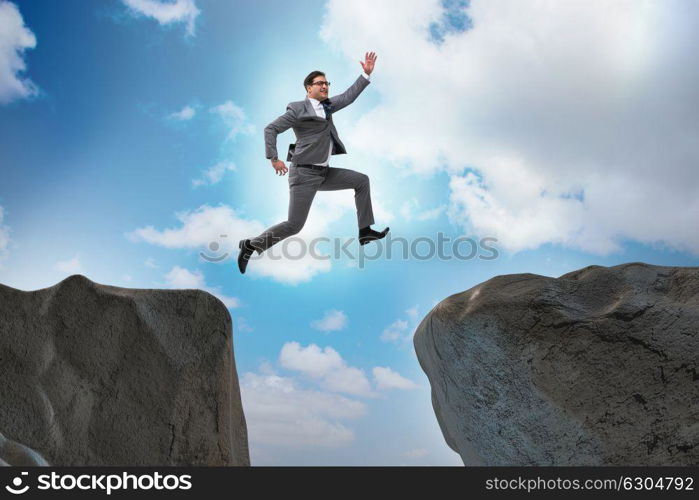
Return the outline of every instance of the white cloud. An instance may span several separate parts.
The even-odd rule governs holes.
[[[34,33],[25,26],[23,18],[17,6],[12,2],[0,0],[0,104],[6,104],[15,99],[29,97],[38,94],[38,88],[31,80],[20,75],[27,69],[23,58],[25,49],[35,49],[37,41]]]
[[[392,342],[398,344],[402,347],[405,347],[412,342],[413,335],[419,322],[418,311],[418,305],[415,305],[405,311],[407,319],[398,319],[383,330],[380,337],[383,342]]]
[[[372,390],[368,379],[363,371],[358,368],[345,365],[339,370],[328,373],[322,380],[322,386],[331,391],[372,398],[380,397],[380,395]]]
[[[240,303],[238,298],[226,295],[221,292],[219,287],[210,287],[206,285],[204,276],[198,269],[193,272],[179,266],[174,266],[165,276],[166,284],[169,288],[178,289],[200,289],[208,292],[217,297],[228,308],[234,308],[239,307]]]
[[[322,350],[316,344],[311,344],[306,348],[301,347],[298,342],[286,342],[281,350],[279,360],[282,366],[288,369],[302,372],[315,378],[320,378],[325,376],[334,370],[340,369],[346,364],[339,353],[330,347],[326,347]]]
[[[466,230],[498,238],[503,250],[518,251],[551,243],[595,253],[615,252],[626,239],[699,253],[699,233],[694,229],[699,216],[699,169],[699,143],[695,139],[699,113],[699,68],[694,62],[699,36],[699,3],[685,0],[574,0],[563,2],[536,0],[517,3],[517,9],[507,0],[473,0],[466,11],[474,26],[469,31],[448,33],[440,45],[430,40],[429,27],[444,16],[441,0],[406,0],[398,10],[392,2],[330,0],[321,33],[324,39],[354,61],[368,49],[379,55],[371,89],[381,95],[380,103],[363,116],[347,138],[353,149],[375,153],[413,172],[429,173],[444,169],[451,177],[449,217]]]
[[[267,369],[265,373],[244,373],[240,380],[241,393],[249,436],[252,448],[261,445],[271,445],[275,447],[312,448],[334,448],[349,445],[354,439],[354,432],[341,421],[356,419],[366,414],[366,406],[361,402],[335,394],[301,387],[296,380],[289,377],[281,377]]]
[[[255,133],[255,128],[253,124],[248,122],[244,110],[229,100],[220,105],[210,108],[210,112],[219,115],[229,130],[227,137],[227,140],[232,141],[240,134],[249,135]]]
[[[403,202],[400,209],[400,213],[403,218],[407,220],[415,220],[420,221],[433,220],[439,217],[444,212],[447,207],[445,204],[434,208],[424,210],[420,210],[420,201],[414,197],[409,200]]]
[[[3,224],[4,214],[4,208],[0,205],[0,261],[3,259],[8,257],[9,253],[9,245],[11,240],[9,234],[10,234],[10,230],[9,226]]]
[[[402,376],[388,367],[373,367],[373,374],[376,386],[379,390],[394,389],[399,389],[406,390],[415,389],[419,387],[416,383]]]
[[[187,34],[193,37],[195,30],[195,22],[200,12],[193,0],[175,0],[171,2],[163,0],[122,0],[132,13],[152,18],[158,21],[160,25],[183,22],[187,24]]]
[[[175,213],[181,227],[158,230],[151,225],[126,233],[127,238],[135,242],[141,241],[169,248],[201,248],[203,253],[210,257],[217,257],[229,254],[225,262],[231,261],[234,266],[239,251],[237,242],[244,238],[249,238],[259,235],[266,227],[260,221],[243,219],[232,207],[222,205],[215,207],[204,205],[195,210]],[[329,271],[331,267],[330,260],[314,259],[308,252],[300,258],[280,258],[281,242],[260,255],[253,253],[245,273],[255,276],[266,276],[280,282],[293,285],[310,280],[317,273]],[[309,217],[308,229],[304,228],[304,233],[295,236],[302,236],[307,248],[309,239],[314,237],[326,228],[329,223],[338,219],[342,213],[339,209],[333,210],[328,204],[328,209],[323,212],[322,217],[317,213]],[[289,253],[292,257],[300,254],[295,249],[300,245],[288,245]],[[218,246],[215,252],[210,249],[214,243]]]
[[[360,427],[353,428],[353,423],[367,415],[371,407],[363,402],[325,390],[318,390],[299,377],[283,376],[277,373],[271,364],[264,361],[255,372],[244,372],[240,377],[241,396],[245,412],[252,462],[258,465],[340,465],[368,463],[376,465],[399,465],[402,461],[415,465],[462,465],[458,455],[449,450],[444,444],[439,428],[434,421],[434,414],[429,404],[424,408],[425,417],[430,424],[426,429],[408,439],[394,439],[390,436],[401,437],[393,431],[394,422],[384,422],[386,429],[378,429],[388,438],[381,445],[383,459],[376,457],[367,460],[366,438],[371,439],[377,429],[369,421]],[[424,409],[419,405],[409,412],[412,420]],[[364,433],[369,425],[374,429],[368,434]],[[365,434],[362,438],[354,437],[361,432]]]
[[[78,253],[75,256],[69,259],[57,262],[55,265],[55,269],[63,273],[71,275],[76,274],[82,274],[84,273],[80,259]]]
[[[131,241],[141,241],[169,248],[189,248],[208,247],[211,242],[218,242],[223,245],[228,245],[231,251],[237,248],[238,240],[253,233],[258,233],[264,230],[260,222],[241,219],[236,211],[225,205],[214,207],[203,205],[196,210],[178,212],[174,215],[181,222],[181,227],[166,229],[160,231],[151,226],[140,228],[126,234]]]
[[[429,455],[431,453],[427,450],[422,448],[417,448],[419,449],[414,449],[406,451],[401,454],[402,458],[411,459],[416,459],[423,458]]]
[[[346,314],[342,311],[333,309],[325,312],[325,315],[321,319],[312,321],[311,324],[312,328],[323,331],[337,331],[346,328],[348,321]]]
[[[186,105],[188,106],[183,107],[180,111],[171,113],[168,117],[170,119],[180,121],[187,121],[191,119],[195,116],[196,111],[192,106]]]
[[[400,340],[405,334],[405,333],[408,328],[408,324],[405,320],[398,319],[382,331],[381,340],[387,342],[391,342]]]
[[[203,274],[199,271],[192,272],[179,266],[174,266],[165,276],[167,284],[170,288],[187,289],[202,289],[206,286]]]
[[[243,332],[250,332],[254,331],[252,327],[249,324],[246,318],[241,316],[236,316],[238,317],[233,318],[234,322],[234,331]]]
[[[362,370],[348,365],[342,358],[337,351],[330,347],[321,348],[313,343],[304,348],[297,342],[286,342],[282,348],[279,358],[279,362],[284,368],[297,371],[319,380],[321,384],[326,390],[367,397],[379,397],[371,388],[369,381]]]
[[[317,274],[331,271],[331,261],[314,259],[307,253],[298,258],[303,244],[307,244],[307,238],[303,237],[303,243],[297,241],[291,242],[288,246],[288,254],[296,258],[280,257],[280,248],[283,242],[276,245],[260,256],[256,254],[251,258],[246,273],[259,276],[266,276],[284,284],[293,285],[310,281]],[[275,260],[270,258],[270,250],[276,255]]]
[[[160,267],[155,263],[155,261],[152,257],[148,257],[144,262],[144,265],[147,267],[152,268],[156,268]]]
[[[233,171],[237,169],[233,162],[220,162],[204,171],[201,179],[193,179],[192,182],[193,187],[196,187],[204,185],[212,185],[220,182],[227,171]]]

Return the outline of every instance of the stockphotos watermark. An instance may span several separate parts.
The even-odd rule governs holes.
[[[130,474],[126,472],[119,474],[82,474],[76,475],[68,473],[62,474],[53,471],[49,474],[41,474],[37,476],[37,483],[34,489],[55,491],[60,490],[83,490],[102,491],[109,495],[114,491],[121,490],[188,490],[192,488],[192,479],[191,475],[162,474],[158,472],[143,474]],[[22,495],[31,489],[29,484],[23,481],[28,477],[28,472],[23,471],[11,481],[11,484],[5,486],[6,491],[15,495]]]
[[[346,258],[357,262],[360,269],[364,268],[366,262],[384,258],[388,260],[394,259],[426,261],[436,259],[444,261],[453,259],[466,261],[478,258],[482,260],[496,260],[499,256],[499,252],[495,244],[498,240],[494,237],[477,238],[464,236],[453,239],[441,232],[437,233],[436,238],[424,236],[411,239],[400,237],[393,238],[390,231],[385,238],[360,245],[357,238],[338,238],[320,237],[309,240],[294,236],[289,237],[277,242],[261,254],[253,252],[249,259],[256,260],[264,257],[273,260],[299,260],[309,257],[318,260],[325,260]],[[229,256],[228,252],[218,253],[222,246],[219,241],[213,240],[207,246],[207,250],[200,252],[200,257],[209,262],[221,262]],[[220,239],[226,239],[227,235],[221,234]]]

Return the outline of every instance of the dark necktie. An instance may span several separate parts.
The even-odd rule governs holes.
[[[321,104],[325,111],[325,115],[327,120],[329,120],[332,112],[332,104],[329,99],[327,99],[321,102]]]

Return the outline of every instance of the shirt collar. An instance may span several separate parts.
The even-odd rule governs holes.
[[[307,98],[315,108],[323,107],[322,106],[322,102],[328,101],[329,104],[331,102],[329,98],[327,98],[323,101],[319,101],[319,100],[313,98],[307,97]]]

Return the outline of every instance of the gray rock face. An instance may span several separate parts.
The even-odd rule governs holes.
[[[637,262],[611,267],[590,266],[555,278],[526,274],[497,276],[462,293],[448,297],[433,308],[416,330],[413,342],[421,365],[431,382],[433,406],[446,441],[462,458],[465,465],[699,465],[699,267],[660,267]]]
[[[247,433],[233,354],[231,317],[226,308],[215,296],[200,290],[127,289],[94,283],[82,275],[74,275],[49,288],[26,293],[0,284],[0,432],[43,457],[52,465],[249,465]]]

